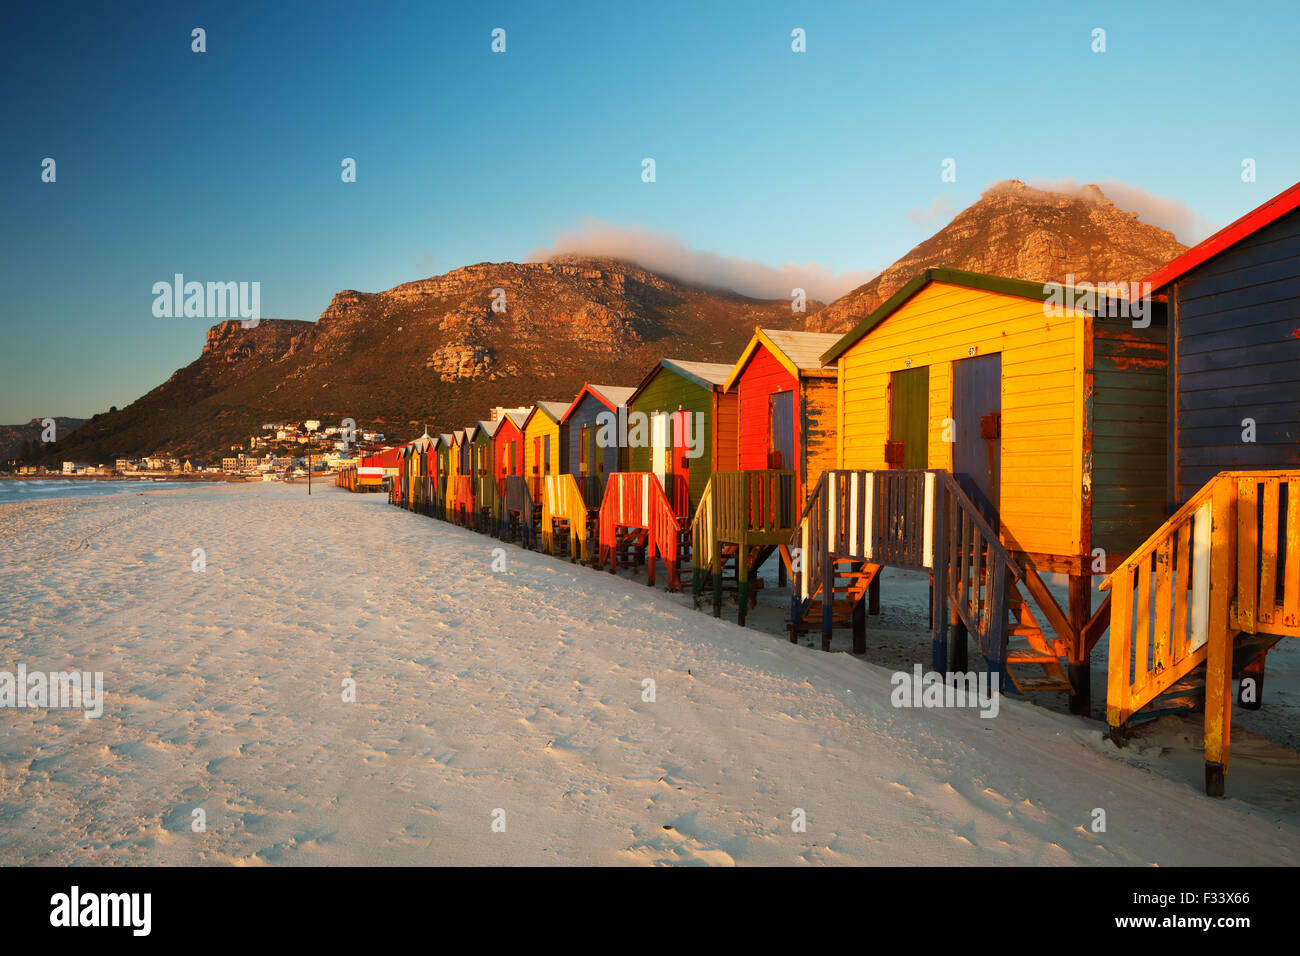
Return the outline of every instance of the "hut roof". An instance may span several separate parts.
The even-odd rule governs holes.
[[[586,383],[564,413],[560,420],[565,420],[572,414],[585,395],[590,394],[594,396],[611,411],[616,411],[619,406],[624,405],[634,392],[634,388],[600,385]]]
[[[1300,207],[1300,183],[1297,183],[1185,252],[1148,276],[1143,281],[1150,282],[1152,292],[1157,292],[1183,275],[1290,212]]]
[[[635,399],[651,382],[663,368],[670,370],[705,389],[722,388],[733,366],[724,364],[696,362],[663,358],[649,371],[629,398],[628,403]]]
[[[525,427],[532,418],[540,412],[554,422],[559,422],[568,409],[568,403],[549,401],[537,401],[525,421]]]
[[[739,359],[730,370],[724,385],[724,390],[731,389],[759,347],[766,347],[781,364],[795,377],[836,377],[837,371],[834,362],[824,363],[821,354],[832,347],[840,337],[834,334],[758,328]]]

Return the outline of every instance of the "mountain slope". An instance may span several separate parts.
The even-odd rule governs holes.
[[[70,441],[65,455],[95,461],[154,452],[212,458],[259,430],[262,422],[314,418],[332,423],[348,416],[360,427],[374,426],[393,438],[411,437],[427,424],[430,430],[448,430],[487,416],[491,405],[528,405],[538,399],[569,400],[585,381],[632,386],[663,355],[703,361],[733,361],[757,325],[794,329],[805,317],[792,314],[788,300],[765,301],[683,284],[623,261],[569,255],[538,263],[481,263],[377,293],[339,291],[318,321],[266,320],[250,330],[231,320],[211,328],[201,357],[128,407],[85,424]],[[491,308],[498,289],[504,292],[504,312]]]
[[[948,267],[1034,281],[1064,281],[1071,273],[1078,281],[1125,282],[1138,280],[1187,249],[1168,231],[1139,221],[1136,214],[1119,209],[1095,186],[1085,186],[1078,196],[1035,189],[1015,179],[995,184],[933,236],[915,247],[878,276],[808,317],[809,331],[844,332],[870,313],[918,273],[929,267]]]

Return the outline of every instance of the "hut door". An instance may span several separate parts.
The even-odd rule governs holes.
[[[674,513],[679,516],[689,516],[689,479],[690,458],[688,457],[690,437],[687,430],[691,424],[691,412],[687,410],[679,410],[672,415],[671,425],[672,445],[670,459],[671,481],[673,486],[669,491],[669,496],[674,508]]]
[[[667,489],[668,428],[669,424],[668,414],[660,412],[654,412],[651,418],[652,442],[652,470],[659,481],[661,486]]]
[[[790,391],[776,392],[770,396],[770,430],[769,467],[782,470],[795,470],[794,439],[794,393]]]
[[[1001,375],[1001,354],[996,353],[957,361],[954,365],[953,399],[954,417],[953,472],[966,493],[979,508],[994,529],[998,528],[1001,432],[1000,399]]]
[[[886,463],[892,468],[923,469],[928,468],[928,426],[929,366],[892,372],[890,379],[890,419],[889,442],[886,449]]]

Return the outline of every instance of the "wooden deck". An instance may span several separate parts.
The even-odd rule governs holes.
[[[796,475],[792,470],[749,470],[712,473],[691,521],[692,586],[697,602],[707,583],[712,583],[713,615],[720,617],[725,570],[733,569],[737,587],[738,621],[742,626],[752,601],[757,570],[776,549],[784,549],[787,554],[796,516]]]

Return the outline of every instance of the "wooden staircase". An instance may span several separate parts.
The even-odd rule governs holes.
[[[1022,694],[1030,692],[1060,692],[1073,693],[1074,689],[1061,660],[1069,655],[1062,641],[1048,635],[1037,620],[1029,602],[1022,596],[1016,583],[1012,581],[1008,588],[1008,604],[1013,622],[1009,629],[1006,656],[1007,673],[1017,692]],[[1043,673],[1026,675],[1017,667],[1039,667]]]
[[[607,567],[612,574],[621,568],[632,569],[645,565],[650,587],[655,585],[658,560],[662,559],[667,568],[668,590],[681,590],[680,568],[682,527],[656,475],[648,472],[621,472],[608,475],[598,515],[598,551],[597,566]]]
[[[878,579],[882,565],[846,558],[833,558],[830,618],[831,628],[851,628],[853,633],[853,654],[866,654],[866,600],[872,584]],[[825,620],[824,589],[820,580],[808,599],[800,601],[795,614],[788,623],[791,643],[798,643],[803,631],[822,630],[822,651],[829,651],[831,636],[823,627]]]
[[[1122,745],[1129,727],[1147,717],[1192,708],[1203,700],[1205,714],[1204,750],[1207,794],[1222,797],[1228,765],[1233,679],[1248,674],[1256,683],[1256,698],[1243,706],[1259,706],[1266,652],[1283,636],[1300,636],[1300,471],[1222,472],[1205,485],[1114,571],[1101,587],[1111,592],[1107,714],[1112,740]]]

